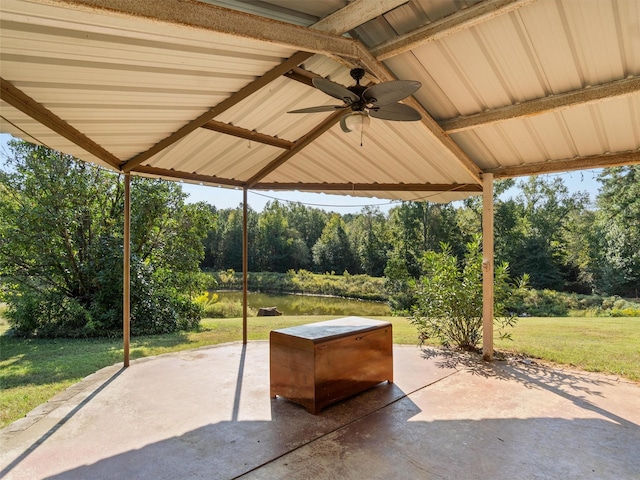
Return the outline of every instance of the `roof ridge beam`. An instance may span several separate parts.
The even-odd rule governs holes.
[[[536,0],[485,0],[465,9],[459,10],[449,15],[401,36],[383,43],[371,49],[371,53],[380,61],[396,56],[429,42],[439,40],[449,35],[477,25],[496,17],[515,10]]]
[[[357,58],[357,41],[317,29],[311,29],[198,1],[180,2],[173,0],[134,1],[128,0],[54,0],[57,5],[64,4],[74,9],[93,13],[106,11],[131,18],[136,17],[201,29],[212,32],[274,44],[302,51],[330,55],[337,55],[349,58]],[[52,0],[35,0],[41,3],[50,4]]]
[[[487,169],[484,173],[493,173],[496,178],[509,178],[521,176],[537,175],[587,169],[602,168],[640,164],[640,150],[635,150],[576,157],[558,160],[551,160],[542,163],[526,164],[515,166],[510,166]]]
[[[578,106],[600,102],[614,97],[619,98],[640,92],[640,76],[635,76],[598,85],[566,92],[493,109],[473,114],[440,121],[439,125],[448,133],[454,133],[518,118],[529,117],[562,110]]]
[[[409,0],[353,0],[351,3],[313,24],[310,28],[334,34],[341,35],[369,21],[394,9],[409,2]]]
[[[119,170],[122,161],[103,147],[69,124],[58,116],[16,87],[4,78],[0,77],[0,98],[7,103],[56,133],[60,135],[79,147],[103,161],[115,169]]]

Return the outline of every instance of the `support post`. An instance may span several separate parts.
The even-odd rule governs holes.
[[[493,361],[493,328],[494,306],[494,219],[493,196],[493,174],[489,173],[484,173],[482,177],[483,181],[483,208],[482,225],[483,257],[482,268],[483,266],[483,359],[486,361]]]
[[[130,223],[131,219],[130,190],[130,186],[131,174],[124,174],[124,224],[123,247],[123,333],[124,367],[128,367],[130,362],[130,249]]]
[[[248,191],[245,187],[243,190],[243,235],[242,244],[243,266],[243,344],[247,344],[247,322],[248,300],[248,216],[247,195]]]

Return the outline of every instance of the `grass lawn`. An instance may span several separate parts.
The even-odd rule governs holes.
[[[63,390],[99,369],[122,361],[122,341],[118,339],[35,340],[14,338],[4,335],[9,326],[0,316],[0,428],[4,427]],[[542,359],[574,366],[585,370],[616,374],[640,382],[640,317],[628,318],[522,318],[513,333],[514,341],[496,341],[496,349],[509,350]],[[200,331],[133,338],[131,344],[131,359],[240,340],[242,336],[242,319],[204,319]],[[334,318],[321,316],[250,317],[248,335],[250,340],[266,340],[270,330]],[[392,317],[373,317],[392,321],[394,330],[394,344],[416,344],[417,335],[414,327],[404,318]]]
[[[636,381],[640,381],[640,317],[565,317],[533,318],[521,318],[513,332],[513,341],[496,340],[494,347],[498,350],[506,350],[520,353],[533,357],[556,363],[573,366],[583,370],[617,375]]]

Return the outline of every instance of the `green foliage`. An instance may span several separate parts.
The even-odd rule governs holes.
[[[3,285],[2,294],[8,305],[7,315],[16,333],[24,336],[57,337],[61,336],[80,337],[119,335],[122,329],[123,227],[123,183],[118,175],[47,149],[24,142],[11,141],[13,157],[7,160],[7,170],[0,172],[0,188],[7,194],[0,197],[0,280]],[[178,184],[133,177],[132,181],[131,330],[133,335],[168,332],[196,326],[203,313],[191,299],[206,287],[208,279],[198,271],[204,248],[202,242],[209,228],[211,212],[204,204],[184,205],[185,195]]]
[[[220,300],[217,294],[205,294],[202,304],[205,318],[237,318],[243,316],[243,306],[241,301],[224,301]],[[248,316],[255,317],[257,313],[256,309],[248,308],[247,312]]]
[[[349,275],[315,274],[305,270],[294,271],[290,270],[285,274],[270,272],[252,272],[248,274],[248,284],[249,290],[258,292],[285,293],[295,293],[319,295],[327,295],[366,300],[383,301],[387,299],[382,278],[371,277],[366,275]],[[242,290],[242,275],[232,270],[212,273],[216,280],[220,290]]]
[[[560,177],[531,177],[524,181],[500,180],[495,182],[494,200],[496,264],[507,261],[512,279],[528,274],[534,288],[587,294],[595,292],[636,296],[640,290],[637,268],[640,221],[637,186],[637,166],[603,170],[602,181],[604,185],[595,210],[585,192],[570,193]],[[426,202],[402,202],[384,215],[376,208],[366,207],[359,213],[339,216],[299,204],[284,205],[272,201],[260,214],[249,209],[248,227],[249,245],[249,270],[285,272],[290,269],[329,272],[365,273],[372,276],[386,276],[392,305],[396,311],[407,310],[412,303],[411,285],[421,274],[420,260],[425,251],[437,249],[441,242],[447,242],[458,259],[464,258],[464,247],[481,229],[482,197],[471,197],[460,204],[443,205]],[[215,270],[242,269],[242,209],[218,210],[216,214],[216,222],[206,241],[207,256],[202,266]]]
[[[637,316],[640,311],[640,303],[614,296],[605,297],[597,295],[589,295],[561,292],[550,290],[538,290],[529,289],[517,291],[507,302],[507,309],[521,316],[546,317],[596,317],[627,316],[632,317]]]
[[[467,254],[461,267],[448,244],[441,244],[441,252],[427,251],[423,257],[423,273],[416,285],[416,304],[412,306],[410,322],[417,327],[421,344],[429,338],[437,338],[444,346],[454,346],[469,350],[476,350],[482,338],[483,313],[482,302],[483,295],[482,280],[482,255],[480,249],[480,237],[478,236],[467,245]],[[509,285],[508,268],[504,263],[495,267],[494,293],[494,321],[502,338],[509,336],[503,329],[516,325],[517,317],[506,312],[505,302],[513,293],[516,288]],[[523,284],[517,288],[524,288]]]
[[[595,269],[596,283],[599,291],[614,294],[639,297],[640,288],[640,165],[632,165],[625,167],[617,167],[604,170],[599,179],[603,185],[601,193],[598,198],[597,226],[600,234],[598,248],[599,257]]]
[[[389,248],[389,234],[386,220],[384,216],[377,207],[365,207],[360,214],[349,223],[348,228],[348,234],[351,240],[353,251],[356,253],[357,259],[364,273],[376,277],[383,276],[387,261],[387,252]]]
[[[348,271],[356,273],[358,268],[346,230],[346,226],[344,220],[335,213],[327,223],[319,239],[313,247],[313,261],[316,268],[320,272],[343,271]]]

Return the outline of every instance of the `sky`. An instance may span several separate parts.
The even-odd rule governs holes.
[[[289,192],[253,191],[249,190],[248,195],[248,205],[255,211],[259,212],[263,210],[268,201],[278,200],[284,202],[300,202],[306,205],[329,211],[334,211],[341,214],[354,213],[361,211],[364,206],[377,206],[384,214],[391,208],[399,203],[381,199],[298,192]],[[203,201],[215,206],[219,209],[236,208],[242,203],[243,194],[242,189],[234,189],[204,186],[182,183],[183,191],[189,194],[187,202],[192,203]],[[570,193],[581,192],[588,192],[593,202],[601,184],[596,180],[601,170],[595,169],[544,175],[544,177],[558,177],[562,178]],[[4,158],[10,153],[6,143],[11,139],[10,135],[0,133],[0,157]],[[517,189],[506,193],[513,195],[517,194]],[[527,180],[525,176],[517,179],[517,181]]]

